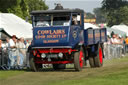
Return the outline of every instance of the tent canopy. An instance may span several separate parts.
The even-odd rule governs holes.
[[[84,29],[87,29],[91,27],[91,28],[95,29],[99,28],[99,27],[93,24],[89,23],[84,23]]]
[[[19,38],[21,37],[28,38],[32,38],[32,25],[19,17],[13,14],[9,13],[0,13],[0,28],[3,28],[10,36],[15,35]]]
[[[126,33],[128,33],[128,26],[126,25],[115,25],[111,27],[111,28],[122,31]]]
[[[112,32],[112,31],[116,34],[123,36],[127,35],[126,34],[125,32],[120,30],[111,28],[107,28],[107,33],[110,37]]]

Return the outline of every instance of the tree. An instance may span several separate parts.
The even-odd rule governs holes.
[[[34,10],[44,10],[48,9],[48,7],[43,0],[27,0],[27,3],[29,8],[29,12],[33,11]]]
[[[122,14],[126,15],[128,13],[122,12],[121,11],[121,10],[126,11],[126,7],[125,10],[123,10],[125,6],[128,6],[128,1],[126,0],[103,0],[102,5],[102,9],[106,14],[107,21],[109,26],[115,25],[116,24],[117,25],[123,22],[121,19],[125,16],[121,16]]]
[[[121,17],[119,22],[121,22],[128,25],[128,6],[123,6],[125,7],[121,7],[119,10],[119,16]]]
[[[105,11],[109,11],[110,9],[110,11],[114,9],[114,10],[118,9],[123,6],[126,6],[127,4],[127,0],[103,0],[102,3],[102,7]]]
[[[20,6],[21,8],[22,14],[23,12],[23,16],[24,20],[28,15],[29,17],[29,8],[27,2],[27,0],[21,0]]]
[[[4,13],[13,13],[20,17],[24,19],[26,19],[27,16],[29,16],[29,12],[31,12],[33,10],[44,10],[48,9],[48,7],[43,0],[0,0],[0,4],[1,8],[0,6],[0,11]]]
[[[84,14],[86,15],[86,19],[94,19],[95,17],[95,15],[89,12]]]
[[[101,23],[105,23],[106,21],[105,15],[106,16],[104,12],[103,12],[101,8],[95,8],[93,11],[96,17],[96,22],[97,24]]]

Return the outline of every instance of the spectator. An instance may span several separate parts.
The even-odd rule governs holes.
[[[125,41],[123,37],[121,37],[121,41],[122,47],[122,56],[126,55],[125,54]]]
[[[114,34],[115,34],[112,30],[111,35],[112,38]]]
[[[26,48],[28,48],[31,43],[31,41],[27,40],[26,41]]]
[[[2,48],[2,40],[0,40],[0,48]]]
[[[119,38],[117,34],[113,34],[111,40],[111,45],[112,43],[111,48],[112,56],[117,57],[119,55],[115,54],[115,53],[119,51],[119,46],[118,46],[120,43]]]
[[[2,40],[0,40],[0,56],[2,53]]]
[[[16,44],[16,36],[14,34],[10,40],[9,41],[9,45],[8,43],[9,47],[9,62],[8,63],[9,69],[14,69],[15,62],[16,56],[16,47],[17,49]]]
[[[110,43],[110,38],[111,37],[107,36],[107,42],[104,43],[104,51],[105,49],[104,54],[106,58],[106,59],[110,59],[110,47],[111,41]]]
[[[119,44],[119,42],[116,34],[113,34],[111,40],[111,44]]]
[[[125,40],[126,46],[126,52],[128,52],[128,35],[127,35]]]
[[[19,50],[20,60],[20,65],[25,66],[26,66],[26,51],[24,42],[24,38],[22,38],[24,37],[20,38],[19,44],[18,48],[19,46]]]
[[[15,42],[17,49],[17,64],[19,68],[21,66],[20,61],[21,60],[20,55],[19,48],[20,50],[19,45],[20,39],[16,39],[18,40]]]

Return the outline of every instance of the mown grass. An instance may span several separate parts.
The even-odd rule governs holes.
[[[62,71],[52,71],[54,70],[48,71],[47,70],[40,72],[35,72],[17,71],[0,71],[0,85],[128,85],[128,57],[123,58],[108,60],[104,62],[104,66],[100,68],[95,68],[85,67],[82,72],[77,72],[73,71],[73,69],[70,70],[70,69]]]
[[[7,79],[7,78],[19,75],[25,72],[25,71],[12,70],[8,70],[10,71],[0,71],[0,79]]]
[[[50,82],[47,84],[45,85],[128,85],[128,62],[127,64],[128,60],[128,57],[127,56],[124,58],[120,58],[116,59],[108,60],[104,62],[107,65],[111,67],[109,68],[107,68],[99,70],[96,69],[96,71],[100,71],[99,72],[98,74],[97,72],[92,74],[93,75],[89,75],[85,77],[80,77],[79,79],[79,77],[75,79],[71,79],[67,80],[66,79],[61,81],[60,80],[58,81],[54,81],[50,83]]]
[[[88,76],[85,78],[83,76],[83,78],[71,80],[59,81],[49,83],[46,85],[128,85],[128,68],[121,70],[117,72],[114,72],[106,74],[106,73],[102,75]]]

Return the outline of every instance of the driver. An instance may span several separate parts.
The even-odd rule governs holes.
[[[77,17],[76,16],[72,16],[72,24],[74,25],[78,25]]]
[[[49,23],[47,21],[41,20],[37,22],[36,26],[39,27],[45,26],[49,26]]]

